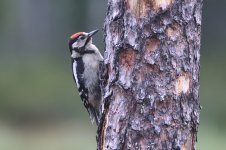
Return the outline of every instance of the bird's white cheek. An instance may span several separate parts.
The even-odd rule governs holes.
[[[72,44],[72,48],[80,48],[84,46],[86,41],[87,40],[79,40],[77,41]]]
[[[77,41],[72,44],[72,48],[74,48],[79,47],[79,43]]]

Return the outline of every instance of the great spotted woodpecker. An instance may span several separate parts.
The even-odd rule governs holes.
[[[98,125],[101,115],[101,107],[102,99],[100,86],[99,75],[99,68],[100,64],[103,60],[103,57],[98,49],[92,42],[92,36],[98,32],[98,30],[95,30],[88,33],[84,32],[79,32],[72,35],[69,40],[69,47],[71,55],[72,65],[73,77],[78,89],[79,94],[84,104],[84,105],[88,112],[92,123],[95,121],[97,125]]]

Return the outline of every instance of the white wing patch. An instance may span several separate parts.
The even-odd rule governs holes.
[[[73,73],[76,83],[78,89],[80,87],[78,81],[76,69],[77,67],[77,64],[75,60],[73,63]]]

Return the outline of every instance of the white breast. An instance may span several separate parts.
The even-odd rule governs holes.
[[[97,83],[99,78],[98,76],[99,66],[99,61],[97,57],[95,55],[91,54],[87,54],[83,56],[84,68],[84,72],[83,76],[85,80],[85,87],[89,88],[87,89],[93,91],[92,87],[95,87],[95,85],[99,84]]]

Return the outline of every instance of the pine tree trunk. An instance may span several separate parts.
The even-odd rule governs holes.
[[[99,150],[169,150],[173,149],[180,150],[191,150],[195,149],[199,120],[200,107],[198,98],[199,82],[200,56],[200,44],[201,22],[202,0],[108,0],[107,13],[105,24],[105,38],[106,48],[104,66],[102,73],[102,83],[105,103],[102,121],[99,127],[97,141]]]

